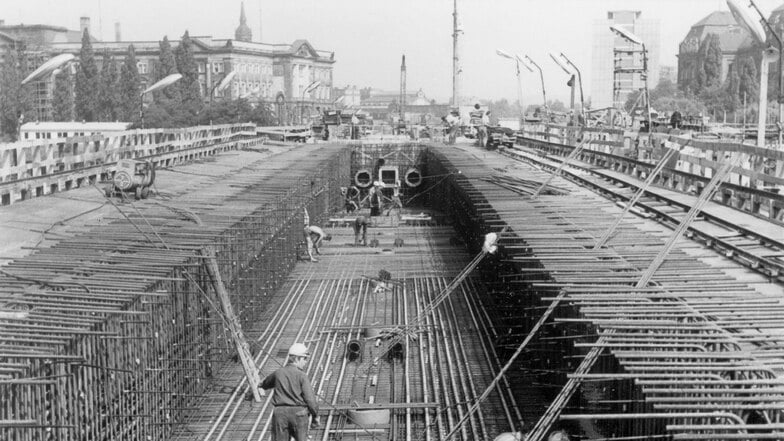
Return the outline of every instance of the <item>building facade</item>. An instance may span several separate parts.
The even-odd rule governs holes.
[[[707,37],[712,34],[717,36],[721,53],[720,82],[725,82],[730,66],[734,61],[738,54],[752,46],[752,40],[750,35],[744,27],[737,24],[732,14],[728,11],[714,11],[693,25],[679,46],[678,59],[678,72],[677,81],[679,89],[686,90],[694,83],[699,71],[700,58],[699,53],[700,46]]]
[[[303,115],[311,114],[310,109],[332,102],[334,53],[315,49],[307,40],[301,39],[289,44],[271,44],[252,41],[252,33],[246,22],[243,7],[240,17],[240,25],[236,30],[234,39],[222,39],[209,36],[191,36],[193,54],[198,67],[200,89],[205,100],[245,98],[254,104],[264,103],[275,106],[281,124],[299,123]],[[154,82],[160,51],[160,41],[122,41],[118,39],[110,42],[93,40],[92,44],[99,66],[103,56],[106,52],[120,63],[128,53],[129,46],[133,45],[143,89]],[[40,61],[62,53],[78,54],[81,47],[81,32],[36,24],[37,31],[19,37]],[[53,77],[39,82],[34,86],[43,90],[38,116],[43,121],[51,119],[51,102]],[[215,91],[216,87],[231,71],[236,72],[228,87],[221,91]],[[89,34],[89,20],[82,18],[82,30],[87,29]],[[172,49],[176,49],[180,39],[171,40]],[[0,32],[9,27],[0,27]],[[312,90],[305,91],[312,84]],[[4,39],[0,33],[0,43]]]
[[[644,42],[647,53],[647,77],[649,85],[652,89],[658,83],[660,58],[660,21],[656,19],[646,19],[641,16],[641,11],[608,11],[605,19],[595,20],[593,25],[591,78],[590,95],[593,108],[618,107],[623,108],[630,93],[644,88],[644,75],[636,71],[643,66],[642,48],[627,41],[610,30],[610,26],[615,25],[621,26],[633,33]]]
[[[363,90],[364,94],[361,100],[361,109],[366,112],[376,121],[380,122],[397,123],[400,118],[400,93],[372,89]],[[404,122],[416,124],[434,124],[449,112],[449,104],[437,104],[427,98],[423,90],[419,89],[416,93],[406,93],[404,112]]]

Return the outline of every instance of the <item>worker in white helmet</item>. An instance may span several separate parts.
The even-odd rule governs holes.
[[[312,417],[311,426],[316,429],[321,427],[318,415],[319,407],[311,383],[305,372],[309,354],[307,347],[300,343],[293,343],[288,352],[288,361],[286,365],[272,373],[263,380],[260,386],[266,390],[274,388],[272,403],[274,407],[271,427],[272,441],[289,441],[291,437],[296,441],[304,441],[308,440],[309,417]]]

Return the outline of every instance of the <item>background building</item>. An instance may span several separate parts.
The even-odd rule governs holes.
[[[301,39],[289,44],[270,44],[252,41],[252,31],[247,25],[243,7],[240,16],[240,24],[236,30],[234,39],[220,39],[209,36],[191,36],[194,57],[197,62],[201,92],[205,100],[242,97],[253,103],[269,103],[276,105],[281,124],[298,122],[302,115],[308,115],[313,107],[332,102],[334,52],[316,50],[307,40]],[[64,28],[42,25],[0,26],[0,50],[5,53],[3,46],[25,44],[28,52],[33,58],[30,71],[52,56],[63,53],[79,54],[82,31],[91,29],[89,18],[83,17],[80,22],[81,31],[70,31]],[[119,24],[115,27],[115,42],[91,40],[99,67],[105,52],[120,62],[127,55],[129,46],[133,44],[143,88],[151,84],[155,78],[160,50],[159,41],[125,41],[121,39]],[[37,114],[40,121],[51,120],[51,102],[53,77],[31,85],[37,92]],[[228,88],[213,95],[214,88],[231,71],[237,72]],[[321,83],[311,91],[305,94],[305,89],[316,80]],[[172,49],[176,49],[180,41],[171,38]]]
[[[609,11],[605,19],[595,20],[593,25],[591,78],[590,95],[593,108],[602,108],[611,106],[623,107],[629,94],[644,87],[643,79],[639,73],[622,73],[617,76],[613,75],[616,64],[622,67],[642,66],[641,53],[623,54],[615,54],[618,49],[640,49],[609,30],[610,25],[621,25],[639,37],[645,44],[648,54],[648,80],[651,88],[655,87],[659,78],[660,38],[660,21],[656,19],[643,19],[640,11]],[[614,88],[618,91],[614,97]]]
[[[406,122],[417,124],[433,124],[440,123],[440,118],[449,112],[449,104],[436,104],[434,100],[427,98],[423,90],[419,89],[416,93],[406,93],[404,116]],[[375,121],[395,122],[399,119],[400,111],[400,93],[375,89],[364,89],[361,104],[362,110],[368,112]]]
[[[710,35],[716,35],[721,52],[719,82],[723,83],[726,78],[730,66],[739,53],[751,47],[752,43],[751,37],[744,27],[738,25],[730,11],[715,11],[693,25],[679,46],[678,61],[678,86],[680,90],[694,89],[701,62],[700,48],[705,40]]]

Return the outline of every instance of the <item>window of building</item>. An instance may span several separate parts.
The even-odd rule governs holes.
[[[206,67],[204,63],[198,63],[198,72],[200,73],[204,73],[206,71]]]
[[[147,74],[148,72],[148,65],[146,61],[138,61],[137,64],[137,68],[139,73],[142,74]]]

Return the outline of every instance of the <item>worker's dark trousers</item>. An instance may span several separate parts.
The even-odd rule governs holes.
[[[302,406],[274,406],[272,425],[271,429],[272,433],[272,441],[289,441],[291,436],[297,441],[307,441],[307,437],[309,421],[308,417],[309,413],[307,408]]]

